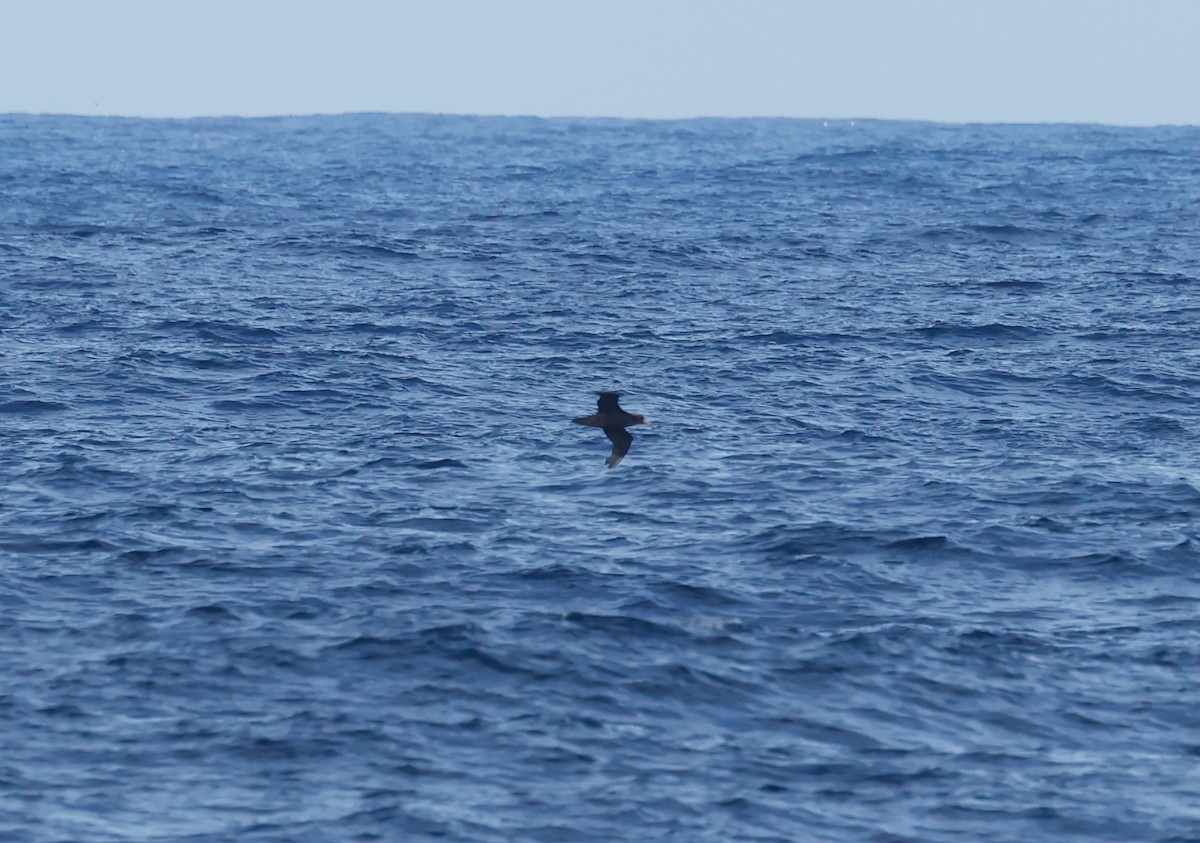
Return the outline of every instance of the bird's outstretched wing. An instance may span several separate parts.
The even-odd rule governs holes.
[[[599,392],[598,407],[599,412],[619,412],[620,408],[618,403],[619,393],[611,392]]]
[[[622,427],[605,427],[603,430],[608,439],[613,442],[613,451],[606,461],[607,467],[611,469],[617,465],[628,452],[633,441],[633,436]]]

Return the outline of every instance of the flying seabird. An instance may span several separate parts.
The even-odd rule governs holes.
[[[613,444],[613,451],[606,461],[607,467],[611,469],[617,465],[628,452],[634,438],[624,429],[633,425],[644,424],[648,425],[652,422],[643,416],[624,411],[618,404],[619,393],[611,392],[599,392],[598,412],[592,415],[573,419],[574,423],[602,428],[606,436]]]

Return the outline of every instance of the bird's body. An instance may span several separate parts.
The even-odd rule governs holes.
[[[605,464],[610,468],[615,467],[628,452],[633,440],[632,435],[624,428],[640,424],[651,424],[644,416],[630,413],[620,408],[618,401],[620,394],[612,392],[600,392],[598,403],[598,412],[592,415],[573,419],[576,424],[602,428],[607,437],[613,444],[613,449]]]

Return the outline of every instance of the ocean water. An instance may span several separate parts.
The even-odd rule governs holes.
[[[1200,129],[759,120],[658,122],[366,115],[258,120],[143,121],[4,115],[0,130],[0,841],[913,841],[1200,841],[1200,535]],[[602,432],[572,424],[606,388],[653,421],[613,471]]]

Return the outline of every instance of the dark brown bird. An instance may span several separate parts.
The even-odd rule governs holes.
[[[606,436],[613,444],[613,451],[606,461],[607,467],[611,469],[617,465],[628,452],[634,438],[624,429],[630,426],[641,424],[648,425],[652,422],[643,416],[624,411],[618,404],[619,394],[614,392],[599,392],[598,412],[592,415],[573,419],[574,423],[602,428]]]

